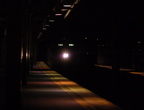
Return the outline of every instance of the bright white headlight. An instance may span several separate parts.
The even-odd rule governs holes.
[[[69,58],[69,54],[67,53],[63,53],[62,57],[65,59]]]

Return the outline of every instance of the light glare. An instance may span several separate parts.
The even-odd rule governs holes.
[[[63,53],[63,58],[68,58],[69,56],[69,54],[67,53]]]

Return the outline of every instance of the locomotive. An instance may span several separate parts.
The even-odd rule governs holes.
[[[78,68],[89,66],[92,66],[96,61],[96,51],[95,51],[91,49],[89,49],[85,47],[83,47],[77,44],[72,43],[68,43],[62,44],[64,43],[58,43],[58,44],[54,46],[50,46],[53,47],[49,49],[48,54],[48,58],[47,60],[49,65],[55,69],[65,69],[65,70],[67,69],[72,70]]]

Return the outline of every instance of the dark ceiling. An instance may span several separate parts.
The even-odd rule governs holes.
[[[110,31],[113,32],[114,26],[119,33],[124,34],[130,34],[130,30],[131,31],[135,34],[137,34],[138,29],[140,32],[143,27],[142,24],[144,23],[143,20],[143,14],[144,8],[142,4],[137,2],[119,1],[114,1],[102,0],[98,1],[92,0],[89,1],[85,0],[80,0],[78,4],[75,5],[75,6],[67,18],[63,20],[60,21],[62,21],[59,26],[60,26],[60,32],[63,28],[65,31],[72,30],[74,31],[71,33],[77,32],[77,31],[82,33],[87,31],[88,32],[92,32],[97,33],[95,32],[106,34],[110,32]],[[61,5],[57,2],[61,0],[40,0],[40,3],[36,1],[32,3],[33,10],[37,10],[38,11],[43,10],[48,14],[54,5],[55,6],[56,4]],[[70,0],[66,0],[68,1]]]
[[[144,8],[143,4],[137,1],[120,1],[112,0],[114,1],[102,0],[81,0],[76,4],[74,6],[72,10],[65,20],[63,17],[58,17],[54,16],[54,13],[59,13],[62,8],[63,3],[64,4],[72,4],[77,1],[75,0],[24,0],[23,4],[29,13],[29,16],[31,19],[32,28],[33,36],[37,37],[41,31],[44,31],[43,26],[44,20],[45,20],[47,24],[49,19],[53,19],[56,21],[53,23],[49,23],[52,24],[45,32],[48,36],[48,33],[52,33],[65,34],[60,36],[62,36],[72,34],[70,35],[75,35],[76,32],[77,36],[82,36],[86,35],[91,36],[95,36],[107,38],[107,36],[113,36],[114,32],[114,31],[121,36],[125,37],[132,36],[134,39],[134,36],[141,37],[143,36],[144,23],[143,18],[144,20]],[[11,6],[9,0],[4,0],[6,1],[0,1],[1,5],[0,6],[0,18],[2,21],[2,15],[4,15],[9,6]],[[66,10],[65,12],[62,13],[66,13]]]

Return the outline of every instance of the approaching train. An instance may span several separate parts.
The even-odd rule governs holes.
[[[70,43],[63,44],[61,43],[62,44],[57,44],[57,46],[53,46],[51,47],[53,48],[49,49],[48,53],[47,57],[48,55],[48,64],[55,68],[61,68],[65,67],[70,68],[76,68],[76,67],[92,65],[96,62],[96,52],[94,52],[94,50],[84,47]]]

